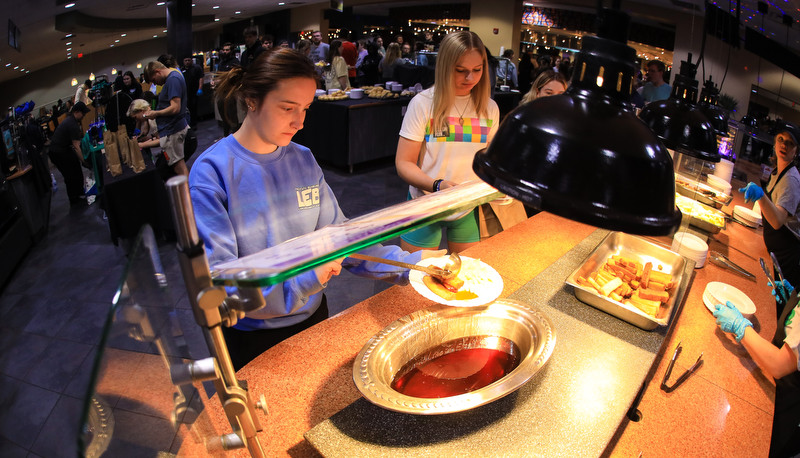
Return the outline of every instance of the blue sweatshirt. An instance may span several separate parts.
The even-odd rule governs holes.
[[[269,154],[257,154],[245,149],[231,134],[213,145],[199,156],[192,166],[189,181],[197,228],[204,243],[210,266],[244,257],[331,224],[337,224],[346,220],[332,191],[325,181],[323,173],[308,148],[292,143]],[[286,327],[299,323],[313,314],[319,307],[325,285],[321,284],[312,270],[279,284],[263,288],[266,306],[249,314],[234,327],[243,330],[266,329]],[[408,283],[408,270],[383,264],[347,259],[342,265],[352,273],[402,284]],[[421,259],[421,252],[410,254],[396,247],[375,245],[361,252],[416,264]]]

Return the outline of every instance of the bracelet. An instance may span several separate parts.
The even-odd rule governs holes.
[[[443,181],[443,179],[436,179],[433,183],[433,184],[432,188],[434,192],[438,192],[440,190],[440,186]]]

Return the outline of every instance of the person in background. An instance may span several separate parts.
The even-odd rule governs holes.
[[[423,44],[426,50],[432,52],[436,51],[437,48],[434,40],[434,36],[432,32],[431,31],[428,31],[424,32],[424,39]]]
[[[157,59],[158,62],[162,63],[165,67],[178,70],[179,69],[178,65],[177,60],[173,55],[169,54],[161,54]]]
[[[289,48],[291,47],[289,42],[287,39],[283,39],[279,41],[278,46],[280,48]]]
[[[797,168],[799,128],[791,123],[785,123],[776,130],[774,149],[777,160],[777,166],[773,171],[765,190],[752,181],[738,191],[744,192],[745,202],[759,202],[763,221],[763,237],[767,250],[774,253],[785,279],[794,285],[800,284],[800,222],[797,217],[800,210],[800,173]]]
[[[341,37],[339,39],[341,42],[340,54],[343,58],[347,66],[347,69],[349,82],[348,86],[354,86],[356,77],[356,65],[358,57],[358,52],[355,44],[349,40],[347,33],[343,32]]]
[[[236,58],[233,52],[233,46],[231,42],[227,42],[223,44],[220,50],[220,59],[218,67],[218,71],[222,72],[226,72],[231,70],[235,66],[240,65],[240,61]]]
[[[406,42],[404,41],[404,37],[402,34],[398,34],[397,36],[396,34],[395,40],[394,42],[398,44],[401,48],[402,51],[402,45]]]
[[[419,93],[410,101],[400,131],[395,162],[398,174],[409,186],[409,199],[418,198],[425,194],[449,188],[466,181],[478,179],[471,168],[475,153],[489,144],[499,125],[499,108],[490,97],[490,82],[486,48],[477,34],[468,31],[450,32],[441,42],[436,65],[434,86]],[[440,246],[443,228],[447,229],[447,244],[450,251],[458,253],[480,241],[477,212],[474,210],[454,221],[442,221],[402,235],[401,248],[411,252],[425,248],[434,249]]]
[[[78,101],[73,106],[69,115],[60,123],[51,137],[48,155],[55,166],[63,176],[70,205],[71,206],[85,205],[87,203],[84,188],[84,177],[81,167],[92,168],[83,158],[80,143],[84,135],[81,123],[84,115],[90,111],[84,102]]]
[[[88,94],[89,89],[92,87],[92,81],[88,79],[82,84],[78,86],[74,99],[74,103],[81,102],[86,105],[90,104],[90,100]]]
[[[399,44],[395,43],[391,43],[388,48],[385,55],[379,64],[379,70],[381,73],[383,83],[384,82],[392,80],[394,73],[395,67],[403,63],[401,56],[401,49]]]
[[[247,27],[243,33],[246,49],[242,52],[240,61],[242,66],[245,67],[249,66],[261,53],[265,51],[258,37],[258,32],[256,27]]]
[[[635,108],[640,109],[644,107],[645,103],[644,99],[640,93],[640,89],[643,85],[642,73],[639,69],[633,79],[633,83],[631,95],[631,105]]]
[[[499,65],[499,60],[491,54],[491,52],[486,46],[485,51],[488,65],[487,70],[490,83],[490,97],[494,99],[495,90],[497,83],[497,69]]]
[[[156,110],[146,112],[142,115],[144,119],[151,119],[155,118],[160,136],[160,145],[162,150],[169,158],[168,165],[172,167],[176,174],[188,175],[188,169],[184,161],[184,143],[189,128],[186,104],[187,88],[181,72],[175,69],[168,68],[159,62],[149,62],[144,70],[147,80],[163,87],[158,95]]]
[[[122,85],[120,89],[121,90],[128,94],[131,98],[133,100],[142,98],[142,88],[131,71],[126,71],[122,76]]]
[[[539,97],[562,94],[567,89],[568,81],[564,75],[556,72],[551,69],[547,69],[539,74],[536,79],[532,84],[530,89],[522,98],[520,105],[528,103]]]
[[[412,63],[419,66],[428,66],[428,61],[427,56],[422,51],[426,50],[424,43],[420,42],[416,42],[415,45],[414,59]]]
[[[136,99],[131,102],[127,112],[127,116],[135,120],[135,129],[138,133],[135,138],[142,152],[150,156],[153,163],[156,167],[163,181],[165,181],[175,175],[174,171],[168,165],[168,158],[158,149],[160,145],[160,138],[155,120],[151,118],[147,119],[143,115],[150,110],[150,103],[142,99]]]
[[[186,56],[183,60],[183,65],[181,69],[187,88],[187,107],[190,117],[189,124],[190,128],[196,130],[198,121],[197,106],[198,97],[203,94],[204,73],[202,67],[196,64],[192,56]]]
[[[383,45],[383,39],[380,35],[376,35],[374,39],[378,46],[378,53],[382,56],[380,57],[385,57],[386,51],[386,50]]]
[[[761,370],[775,380],[775,395],[772,430],[769,453],[769,457],[796,457],[800,452],[800,303],[792,285],[787,280],[775,282],[772,293],[778,300],[777,314],[778,320],[776,331],[771,342],[754,331],[752,322],[743,316],[733,303],[729,301],[724,304],[716,304],[713,314],[716,319],[716,323],[722,331],[733,334],[736,342],[741,344]]]
[[[302,39],[300,39],[297,43],[296,48],[300,53],[309,58],[309,54],[311,49],[311,45],[312,45],[310,40]]]
[[[356,42],[357,48],[356,73],[356,79],[355,83],[350,83],[354,87],[360,87],[364,85],[364,74],[361,68],[364,58],[368,55],[367,44],[367,40],[362,38]]]
[[[326,77],[325,81],[327,90],[336,89],[344,90],[350,88],[348,73],[348,66],[345,60],[341,55],[343,43],[341,39],[336,39],[331,43],[330,48],[331,68]]]
[[[312,63],[316,64],[321,61],[329,62],[329,52],[330,46],[322,41],[322,36],[320,31],[316,30],[312,32],[311,39],[311,49],[309,53]]]
[[[533,80],[532,76],[535,69],[534,61],[530,51],[526,50],[522,54],[518,68],[518,80],[520,92],[524,94],[529,91]]]
[[[496,78],[501,84],[508,85],[512,88],[517,88],[518,84],[517,71],[516,66],[513,61],[514,51],[510,49],[505,49],[502,56],[504,58],[499,61],[496,73]]]
[[[671,93],[671,87],[664,79],[664,73],[666,69],[664,63],[658,60],[650,60],[647,64],[647,81],[641,89],[641,94],[647,104],[648,103],[655,101],[668,99]]]
[[[264,35],[260,38],[261,46],[266,50],[272,49],[274,41],[274,37],[269,34],[265,34],[267,35]]]
[[[410,44],[406,42],[401,45],[401,58],[407,63],[414,63],[414,56],[412,52],[411,46]]]
[[[380,63],[382,59],[378,51],[379,49],[378,44],[375,40],[367,44],[367,54],[358,67],[358,69],[363,75],[362,85],[370,86],[381,83]]]
[[[217,142],[197,158],[190,173],[189,182],[198,233],[204,243],[210,267],[262,251],[285,241],[346,220],[337,201],[311,151],[291,141],[293,135],[302,128],[306,112],[314,99],[316,84],[316,71],[311,61],[298,52],[290,49],[277,49],[259,57],[248,69],[236,68],[221,77],[218,90],[227,97],[240,97],[249,110],[241,129]],[[408,283],[408,270],[387,265],[346,258],[329,262],[273,286],[261,288],[267,305],[249,313],[232,328],[222,328],[235,369],[240,368],[272,346],[328,317],[327,302],[323,292],[330,279],[344,268],[355,274],[401,284]],[[361,251],[367,254],[414,263],[427,256],[444,254],[435,250],[413,255],[393,246],[374,245]]]

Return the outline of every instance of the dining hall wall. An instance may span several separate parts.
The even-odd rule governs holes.
[[[23,77],[0,83],[0,107],[16,106],[31,100],[36,103],[35,114],[41,106],[51,107],[59,99],[66,99],[75,95],[76,88],[70,84],[73,77],[80,83],[89,78],[90,72],[98,76],[106,73],[111,81],[117,76],[110,75],[113,68],[120,72],[131,70],[137,77],[148,63],[167,51],[167,38],[156,38],[85,55],[81,58],[72,59],[49,67],[32,72]],[[136,69],[137,63],[142,63],[143,69]]]

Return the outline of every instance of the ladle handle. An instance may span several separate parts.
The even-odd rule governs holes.
[[[436,276],[440,277],[447,274],[447,271],[434,267],[425,267],[399,261],[366,255],[358,253],[352,253],[347,256],[349,257],[366,261],[367,261],[380,263],[417,270]]]

